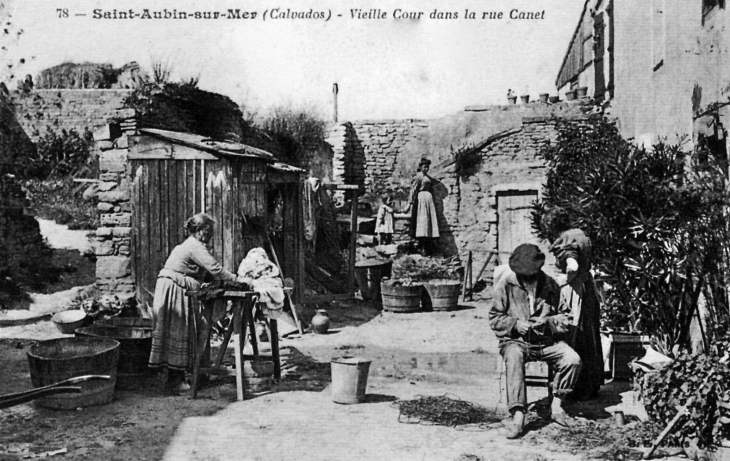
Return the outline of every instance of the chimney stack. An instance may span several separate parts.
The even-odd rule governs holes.
[[[334,122],[337,123],[338,121],[338,84],[334,82],[333,87],[333,92],[334,114]]]

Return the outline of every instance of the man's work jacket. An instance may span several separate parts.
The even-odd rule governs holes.
[[[560,314],[558,310],[560,295],[559,285],[550,277],[540,270],[536,288],[534,309],[532,313],[527,289],[519,282],[515,273],[511,273],[500,280],[494,288],[493,293],[493,304],[489,313],[490,326],[501,342],[510,340],[524,342],[532,344],[549,344],[566,332],[567,325],[571,322],[568,314]],[[518,321],[529,322],[545,318],[545,324],[531,329],[523,336],[518,333],[516,327]]]

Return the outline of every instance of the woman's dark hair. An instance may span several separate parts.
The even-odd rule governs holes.
[[[542,217],[541,222],[541,227],[551,242],[564,232],[572,228],[570,217],[565,209],[558,207],[548,209]]]
[[[198,213],[187,220],[185,226],[186,229],[189,234],[192,235],[203,227],[207,225],[213,225],[215,222],[210,216],[204,213]]]

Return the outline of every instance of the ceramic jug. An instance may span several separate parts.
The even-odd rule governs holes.
[[[323,309],[319,309],[314,316],[311,321],[311,327],[312,331],[316,334],[324,334],[328,331],[330,324],[330,320],[327,311]]]

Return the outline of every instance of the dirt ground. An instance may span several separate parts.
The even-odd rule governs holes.
[[[627,383],[611,383],[605,386],[600,399],[590,404],[572,404],[571,411],[582,416],[580,429],[561,429],[539,414],[546,409],[546,390],[529,387],[528,396],[533,403],[527,433],[519,440],[507,441],[496,428],[476,425],[454,428],[441,426],[401,423],[394,400],[447,394],[504,414],[504,380],[494,338],[487,325],[484,304],[463,305],[458,311],[396,314],[382,312],[377,305],[359,300],[303,307],[303,319],[311,319],[316,308],[327,308],[333,323],[327,335],[307,334],[281,342],[283,375],[271,392],[253,396],[242,402],[235,402],[235,386],[229,378],[205,386],[195,401],[185,396],[163,397],[159,377],[152,377],[137,391],[117,391],[111,404],[74,411],[51,411],[30,403],[0,411],[0,460],[33,459],[62,449],[55,457],[72,460],[230,460],[344,459],[451,460],[530,460],[639,459],[641,451],[632,449],[654,435],[639,419],[644,416]],[[47,320],[19,327],[34,332],[35,338],[0,340],[0,395],[31,388],[26,353],[35,340],[61,336]],[[372,360],[365,404],[341,405],[331,402],[330,359],[341,355],[354,355]],[[620,428],[614,424],[612,412],[623,409],[629,424]],[[0,328],[0,336],[9,331]]]
[[[377,304],[357,300],[300,307],[306,325],[317,309],[326,308],[333,323],[327,335],[308,333],[281,341],[282,378],[269,392],[253,395],[241,402],[235,401],[235,384],[229,377],[205,385],[195,401],[186,396],[163,396],[160,376],[152,376],[132,391],[116,391],[111,404],[72,411],[52,411],[30,403],[0,410],[0,461],[45,458],[76,460],[351,460],[529,460],[639,459],[643,451],[635,448],[650,441],[659,430],[641,421],[647,417],[627,382],[607,383],[597,401],[571,404],[569,410],[580,417],[579,428],[563,429],[546,419],[547,400],[545,388],[529,387],[528,395],[531,406],[526,434],[519,440],[507,440],[496,427],[483,424],[454,427],[401,422],[395,401],[445,395],[484,407],[500,417],[505,416],[504,378],[496,341],[486,321],[486,302],[467,303],[454,312],[383,313]],[[93,273],[93,263],[70,253],[65,254],[78,270],[69,272],[53,294],[34,295],[30,312],[0,312],[0,395],[31,389],[27,351],[37,341],[63,336],[46,316],[82,294],[83,289],[68,287],[87,284]],[[366,401],[355,406],[332,403],[330,359],[348,354],[371,360]],[[619,427],[614,423],[613,411],[624,411],[628,424]],[[75,238],[57,244],[71,250]],[[677,454],[670,450],[659,455]]]

